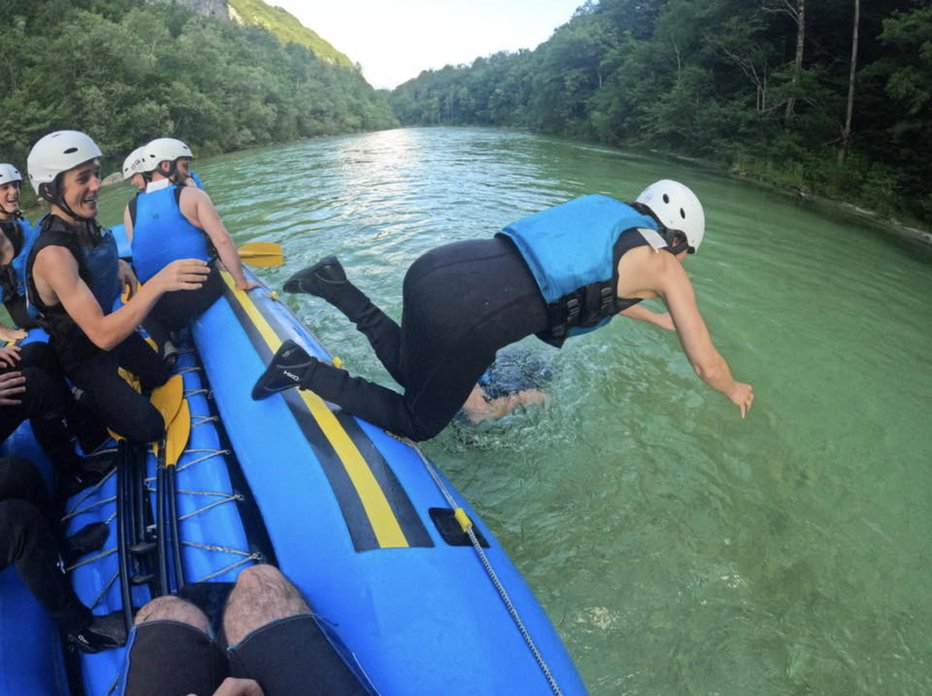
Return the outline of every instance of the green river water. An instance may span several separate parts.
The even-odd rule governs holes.
[[[194,162],[236,241],[269,240],[284,244],[286,267],[258,270],[265,282],[278,288],[291,273],[329,253],[337,253],[353,278],[392,316],[400,316],[402,275],[419,253],[444,242],[490,235],[514,219],[575,196],[600,192],[628,201],[655,178],[677,178],[692,186],[705,204],[708,233],[700,253],[685,263],[713,338],[739,380],[753,383],[757,399],[748,417],[693,375],[674,334],[623,318],[556,351],[531,338],[526,345],[552,363],[551,403],[475,428],[456,423],[424,448],[482,515],[530,582],[572,654],[592,694],[932,694],[932,424],[932,272],[932,247],[884,231],[849,213],[788,197],[681,163],[516,132],[478,129],[407,129],[315,140]],[[391,385],[366,342],[335,309],[300,295],[286,300],[318,336],[356,372]],[[104,190],[101,221],[115,223],[131,191],[123,185]]]

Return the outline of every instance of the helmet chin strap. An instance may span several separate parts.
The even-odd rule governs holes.
[[[92,219],[81,216],[74,212],[65,200],[59,185],[59,181],[56,176],[56,180],[48,184],[43,185],[44,187],[42,197],[46,199],[48,202],[57,206],[69,216],[75,220],[81,222],[87,222]]]
[[[689,251],[691,248],[686,237],[685,233],[680,230],[668,228],[657,216],[649,206],[639,202],[634,202],[629,205],[642,214],[649,215],[658,225],[658,233],[668,245],[664,250],[669,252],[675,256],[683,251]]]

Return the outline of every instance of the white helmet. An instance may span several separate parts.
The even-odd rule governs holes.
[[[145,147],[138,147],[129,154],[123,163],[122,169],[123,181],[127,180],[138,173],[144,173],[150,170],[146,169],[147,160],[145,154]]]
[[[653,183],[640,193],[636,200],[650,208],[659,221],[670,230],[681,231],[685,236],[692,253],[698,250],[704,236],[705,226],[703,207],[694,193],[686,186],[678,182],[664,179]]]
[[[34,145],[27,158],[27,168],[30,181],[36,193],[41,196],[40,185],[54,182],[59,174],[103,155],[95,142],[87,135],[77,131],[65,130],[51,133],[43,137]]]
[[[20,173],[12,164],[4,163],[0,163],[0,185],[3,185],[16,182],[22,182],[22,177]]]
[[[146,160],[145,171],[152,171],[156,169],[161,161],[175,162],[177,159],[186,157],[193,158],[193,154],[188,146],[180,140],[172,138],[159,138],[150,142],[143,148]]]

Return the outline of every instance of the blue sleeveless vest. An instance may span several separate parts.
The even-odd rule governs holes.
[[[603,326],[621,309],[616,295],[618,254],[615,247],[625,231],[640,228],[657,231],[658,223],[649,215],[640,213],[631,206],[603,195],[591,195],[581,197],[521,219],[507,226],[498,234],[511,240],[525,260],[541,291],[551,317],[551,330],[538,337],[559,347],[568,336],[587,332]]]
[[[25,273],[26,261],[38,235],[38,228],[33,228],[25,218],[11,222],[15,229],[10,239],[14,249],[14,257],[10,264],[10,271],[3,288],[3,301],[8,302],[25,295]]]
[[[205,232],[191,224],[182,214],[176,199],[176,186],[170,186],[163,189],[138,195],[136,199],[132,241],[133,264],[139,280],[144,283],[170,263],[178,259],[193,258],[209,261],[212,257]]]

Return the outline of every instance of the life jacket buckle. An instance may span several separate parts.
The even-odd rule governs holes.
[[[609,315],[614,314],[615,298],[615,294],[614,290],[609,284],[600,288],[600,310],[602,315]]]
[[[567,298],[565,305],[566,309],[566,324],[570,326],[577,325],[581,311],[581,307],[578,297]]]

